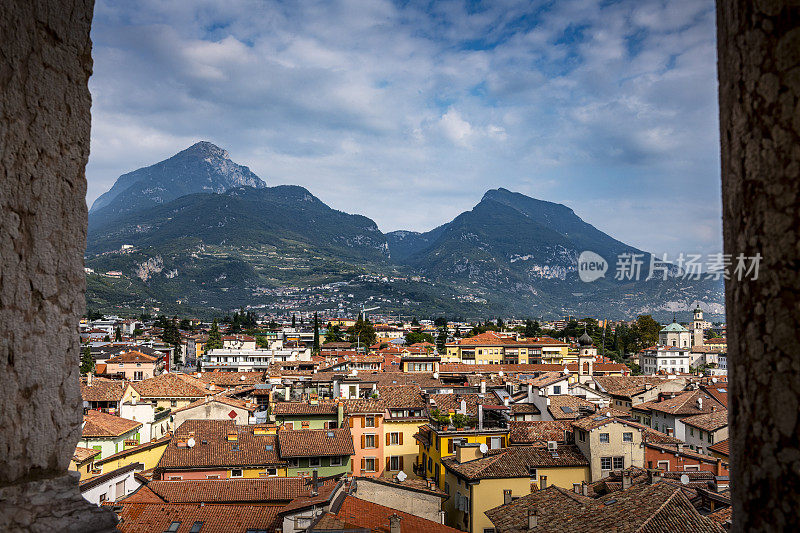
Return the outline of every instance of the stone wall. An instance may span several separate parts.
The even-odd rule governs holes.
[[[800,429],[798,422],[800,387],[800,214],[798,199],[800,188],[800,2],[789,0],[722,0],[717,3],[724,240],[725,253],[763,256],[758,281],[729,280],[726,286],[732,449],[732,483],[735,531],[797,531],[800,506]]]
[[[114,524],[113,515],[87,504],[78,493],[76,479],[65,473],[81,430],[81,400],[78,380],[79,362],[78,321],[84,310],[85,279],[83,265],[87,221],[85,167],[89,153],[91,101],[87,83],[92,69],[90,30],[94,0],[5,0],[0,18],[0,247],[0,373],[3,378],[0,403],[0,530],[96,531]]]

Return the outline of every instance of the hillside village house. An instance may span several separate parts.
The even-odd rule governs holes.
[[[642,373],[646,375],[652,375],[662,373],[689,373],[691,370],[692,355],[689,349],[680,347],[658,345],[647,348],[640,353],[640,365]]]
[[[444,490],[449,496],[445,504],[448,525],[473,533],[482,533],[493,526],[485,512],[490,509],[549,486],[554,485],[571,489],[577,484],[588,482],[590,478],[589,462],[575,445],[527,446],[481,451],[481,444],[456,445],[455,454],[442,460],[445,469]]]
[[[100,469],[104,472],[109,472],[129,465],[135,463],[139,463],[143,465],[145,470],[150,470],[156,467],[172,437],[170,433],[161,438],[130,447],[95,462],[95,467]]]
[[[232,420],[241,425],[245,425],[255,422],[255,414],[257,406],[254,402],[232,398],[223,394],[218,394],[214,396],[207,396],[183,407],[176,409],[172,413],[174,427],[178,427],[186,421],[191,419],[200,420]]]
[[[717,409],[708,413],[695,415],[681,418],[676,421],[676,433],[684,435],[684,441],[688,447],[699,452],[708,452],[710,447],[714,444],[728,439],[728,412],[724,409]]]
[[[215,394],[218,390],[187,374],[166,373],[155,377],[138,382],[133,383],[131,388],[127,389],[123,401],[142,401],[155,402],[156,408],[169,409],[179,409],[207,396]]]
[[[77,446],[101,451],[99,459],[107,457],[123,449],[127,446],[136,446],[140,440],[139,432],[142,423],[94,410],[90,410],[84,416],[82,434]]]
[[[167,480],[190,480],[252,478],[286,476],[286,461],[279,457],[277,447],[278,438],[266,426],[252,425],[240,426],[232,421],[200,420],[187,420],[176,429],[171,442],[167,446],[154,472],[154,479]]]
[[[86,448],[77,446],[69,465],[68,470],[80,473],[80,480],[86,479],[94,475],[94,460],[101,454],[100,450],[92,448]]]
[[[119,375],[130,381],[140,381],[154,377],[160,374],[163,370],[163,359],[154,357],[135,350],[133,350],[114,356],[106,361],[106,373]]]
[[[471,364],[520,364],[550,362],[561,364],[568,355],[569,345],[547,337],[518,339],[512,335],[490,331],[471,337],[459,339],[451,343],[446,343],[446,353],[443,357],[443,361]]]
[[[642,468],[644,464],[644,453],[642,443],[642,431],[641,426],[618,418],[599,415],[576,420],[572,422],[575,443],[585,457],[590,458],[591,480],[595,481],[606,476],[613,470],[622,470],[633,466]]]
[[[677,424],[679,420],[690,416],[711,413],[718,411],[727,411],[724,403],[709,392],[701,389],[679,393],[673,397],[659,401],[651,401],[640,404],[632,408],[632,415],[640,419],[649,419],[649,427],[685,441],[685,425]]]
[[[286,476],[301,476],[312,475],[316,471],[318,476],[324,477],[349,473],[353,470],[354,452],[353,439],[348,427],[334,429],[298,430],[288,430],[282,429],[278,431],[277,437],[281,459],[287,463]]]
[[[659,339],[658,344],[662,346],[676,347],[688,351],[692,348],[693,342],[692,333],[687,329],[679,324],[673,319],[672,323],[666,326],[659,331]]]

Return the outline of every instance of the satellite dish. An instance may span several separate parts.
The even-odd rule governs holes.
[[[482,454],[486,454],[488,450],[488,448],[487,444],[483,443],[481,443],[479,447],[480,451]]]
[[[191,448],[196,444],[194,438],[189,438],[187,442],[187,446]]]
[[[689,476],[687,474],[683,474],[682,476],[681,474],[680,480],[683,485],[688,485],[690,480]]]
[[[715,377],[712,377],[711,381],[713,382],[711,383],[715,383],[719,380]]]
[[[407,477],[407,476],[404,471],[400,471],[396,476],[397,480],[401,482],[403,482]]]
[[[240,375],[239,379],[240,381],[244,381],[245,380],[245,376],[244,375]]]

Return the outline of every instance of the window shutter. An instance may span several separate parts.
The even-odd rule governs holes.
[[[451,454],[453,453],[454,449],[453,441],[452,439],[448,439],[448,453]]]
[[[293,429],[293,422],[286,422],[285,425],[286,429]]]
[[[349,417],[348,421],[349,423],[349,427],[352,428],[354,427],[354,421],[353,417]]]
[[[361,448],[364,449],[365,447],[365,436],[363,433],[361,436]]]
[[[366,418],[365,416],[361,416],[360,419],[361,426],[362,428],[366,427]]]
[[[404,458],[405,457],[401,456],[399,458],[399,469],[402,470],[404,469]],[[402,433],[401,434],[402,436]]]
[[[401,431],[399,434],[399,445],[403,445],[403,434]]]
[[[501,448],[505,448],[506,446],[506,438],[505,436],[501,436],[500,442],[501,446]]]
[[[329,429],[329,422],[325,421],[327,422],[324,422],[324,429]]]
[[[390,469],[390,457],[386,457],[386,470],[389,471]]]
[[[386,445],[389,446],[390,444],[390,433],[386,433]]]
[[[363,458],[361,460],[361,471],[363,472],[366,468],[366,460],[367,459]]]

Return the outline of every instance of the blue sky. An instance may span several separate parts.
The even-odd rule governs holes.
[[[92,147],[87,173],[89,203],[110,187],[120,174],[164,159],[199,140],[208,140],[230,151],[233,161],[247,165],[269,184],[302,184],[331,207],[372,217],[382,230],[429,230],[475,205],[487,189],[503,187],[542,199],[566,204],[585,220],[622,241],[656,253],[713,252],[722,249],[714,10],[712,0],[664,1],[569,0],[544,2],[368,1],[273,2],[265,1],[97,1],[93,26],[94,55]]]

